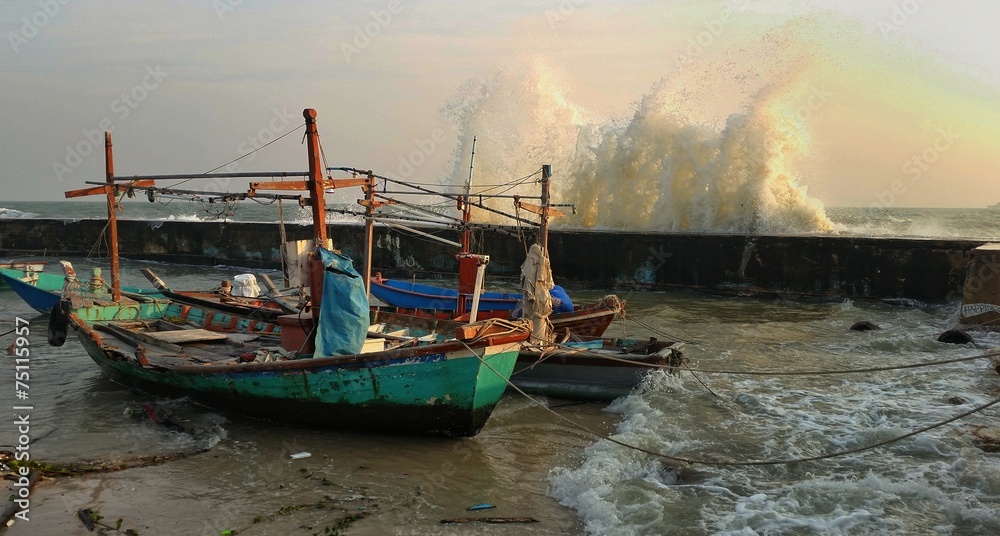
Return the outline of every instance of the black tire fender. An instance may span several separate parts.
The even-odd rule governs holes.
[[[70,302],[66,300],[60,300],[53,308],[50,312],[47,332],[49,345],[60,347],[64,344],[67,336],[70,308]]]

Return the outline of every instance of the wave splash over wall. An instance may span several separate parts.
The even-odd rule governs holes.
[[[834,230],[821,202],[808,196],[794,165],[806,155],[809,138],[803,120],[813,102],[821,104],[826,95],[799,75],[806,67],[783,68],[779,83],[757,83],[751,95],[746,93],[747,72],[738,70],[701,81],[704,64],[690,76],[683,71],[664,79],[640,98],[630,118],[597,118],[567,98],[557,70],[537,59],[524,69],[502,71],[489,78],[468,83],[445,109],[459,126],[459,142],[450,181],[462,185],[467,178],[473,134],[478,136],[475,181],[493,184],[528,175],[545,163],[553,164],[553,202],[574,203],[578,214],[556,220],[555,225],[609,229],[702,232],[795,233],[825,232]],[[726,85],[741,86],[736,98],[726,95],[722,107],[736,110],[720,113],[720,94]],[[537,184],[528,184],[508,193],[537,196]],[[754,74],[755,78],[769,78],[776,73]],[[488,219],[489,215],[477,212],[476,219]]]

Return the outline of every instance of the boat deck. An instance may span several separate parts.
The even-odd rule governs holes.
[[[140,349],[149,366],[170,369],[194,364],[207,365],[234,365],[240,362],[253,361],[260,350],[278,350],[279,339],[276,335],[262,334],[229,333],[204,329],[189,329],[163,320],[95,324],[94,329],[101,332],[104,342]]]

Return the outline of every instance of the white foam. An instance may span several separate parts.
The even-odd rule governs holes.
[[[466,89],[468,95],[449,108],[461,128],[460,141],[451,181],[459,185],[466,178],[473,132],[491,144],[477,151],[476,166],[478,174],[510,180],[528,174],[544,163],[553,164],[556,177],[551,186],[557,200],[575,204],[579,215],[562,219],[561,225],[624,229],[723,232],[755,231],[776,233],[830,231],[834,229],[820,202],[808,196],[794,169],[794,161],[805,155],[808,137],[801,120],[788,110],[783,98],[802,92],[805,81],[795,72],[782,73],[784,82],[754,89],[743,106],[714,124],[701,122],[706,104],[693,97],[686,89],[692,78],[678,74],[665,79],[643,96],[630,119],[596,118],[566,97],[555,68],[538,59],[525,71],[503,71]],[[537,195],[537,186],[532,183],[515,191],[525,195]],[[485,219],[490,215],[477,213],[477,218]]]
[[[8,208],[0,207],[0,218],[5,219],[20,219],[33,218],[38,217],[38,214],[30,212],[24,212],[13,209]]]
[[[991,424],[989,415],[976,416],[871,450],[806,463],[769,466],[693,466],[693,472],[671,470],[665,461],[602,441],[587,448],[580,466],[556,469],[550,474],[551,496],[577,511],[588,534],[830,534],[999,533],[994,503],[1000,495],[1000,469],[993,456],[978,449],[968,426]],[[681,386],[651,382],[648,389],[614,402],[608,409],[623,415],[614,438],[657,452],[685,458],[740,461],[803,458],[866,447],[949,418],[992,399],[984,389],[993,384],[983,363],[969,362],[931,368],[812,378],[701,376],[720,397],[710,396],[687,374]],[[978,354],[981,349],[943,345],[934,341],[948,311],[889,308],[878,304],[828,304],[828,317],[815,318],[812,338],[776,344],[764,339],[756,349],[730,334],[720,335],[731,351],[724,358],[721,351],[707,369],[764,367],[797,369],[850,368],[902,364]],[[884,328],[880,331],[859,334],[846,329],[860,311]],[[831,323],[840,335],[819,336]],[[698,348],[709,355],[715,351],[710,340]],[[957,394],[966,400],[956,406],[946,402]],[[744,342],[756,339],[749,333],[740,335]]]

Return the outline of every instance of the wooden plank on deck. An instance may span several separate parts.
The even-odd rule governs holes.
[[[201,329],[186,329],[184,330],[179,330],[152,332],[145,332],[146,335],[159,341],[174,344],[179,344],[195,342],[226,341],[226,335],[222,333]]]

